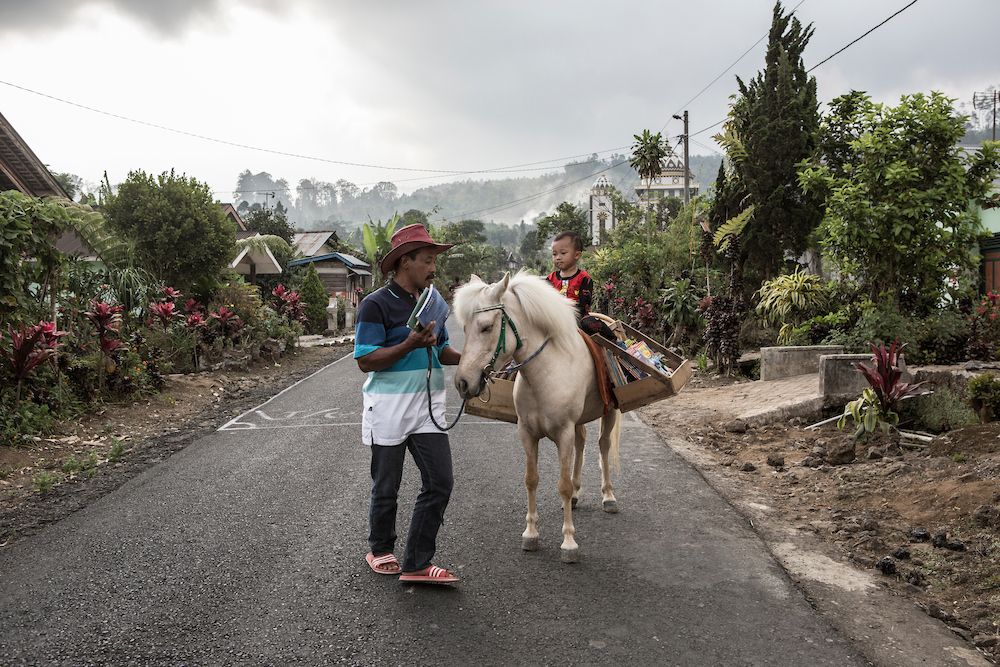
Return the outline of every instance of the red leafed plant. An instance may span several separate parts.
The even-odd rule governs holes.
[[[162,300],[172,303],[184,295],[180,291],[172,287],[167,286],[163,288],[162,293],[163,295]]]
[[[633,307],[632,323],[636,328],[648,330],[652,328],[656,322],[656,312],[652,303],[647,301],[641,297],[637,297],[635,301]]]
[[[211,320],[217,323],[223,336],[228,339],[235,339],[243,327],[243,323],[240,317],[233,311],[224,306],[220,306],[218,310],[209,314]]]
[[[278,299],[276,309],[279,314],[285,316],[290,322],[299,321],[305,321],[306,317],[305,312],[305,305],[301,302],[299,293],[293,290],[288,290],[284,285],[280,284],[272,290],[272,295]]]
[[[36,368],[54,355],[60,343],[58,339],[67,333],[58,331],[54,322],[41,321],[36,325],[17,328],[8,327],[11,340],[10,348],[3,346],[2,350],[5,360],[10,367],[17,383],[15,402],[20,403],[23,383]]]
[[[189,314],[200,313],[204,311],[204,306],[194,298],[190,298],[185,301],[183,308],[185,312]]]
[[[102,359],[98,369],[99,385],[103,390],[106,372],[113,372],[116,366],[112,353],[124,347],[122,341],[117,337],[122,321],[123,306],[112,306],[108,303],[95,300],[91,301],[91,310],[86,312],[85,316],[96,326],[102,353]]]
[[[156,303],[149,303],[149,309],[153,316],[157,318],[165,331],[169,328],[169,326],[179,314],[175,307],[174,301],[163,301]]]
[[[926,383],[908,383],[902,381],[902,372],[898,366],[898,357],[905,345],[900,345],[896,339],[887,350],[883,342],[878,345],[871,344],[874,367],[859,363],[855,364],[855,368],[864,375],[878,399],[883,415],[896,410],[900,401],[906,398],[927,393],[919,387]]]
[[[186,318],[185,322],[185,326],[189,329],[196,329],[204,325],[205,319],[200,312],[193,312]]]

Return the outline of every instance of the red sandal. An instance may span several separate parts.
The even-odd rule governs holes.
[[[401,574],[399,578],[399,582],[414,583],[443,584],[457,583],[459,579],[456,575],[445,569],[437,566],[432,565],[423,570]]]
[[[385,575],[396,575],[400,573],[400,566],[394,554],[386,554],[376,557],[373,553],[369,552],[366,556],[366,561],[370,567],[375,573]]]

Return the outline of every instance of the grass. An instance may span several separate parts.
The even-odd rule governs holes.
[[[35,475],[33,479],[33,483],[37,491],[44,494],[51,490],[57,479],[55,475],[47,471],[43,471]]]
[[[956,463],[963,463],[967,461],[967,457],[966,457],[965,453],[960,452],[956,452],[951,455],[952,461]]]
[[[117,438],[112,438],[113,445],[108,454],[108,460],[112,463],[116,463],[122,459],[126,450],[123,442]]]
[[[15,471],[11,468],[5,467],[0,467],[0,480],[6,479]]]

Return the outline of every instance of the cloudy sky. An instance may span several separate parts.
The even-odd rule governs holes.
[[[626,146],[634,133],[648,127],[676,137],[683,129],[670,116],[767,32],[773,6],[770,0],[638,1],[421,1],[339,2],[315,0],[0,0],[0,110],[53,171],[69,171],[95,183],[105,169],[114,183],[136,168],[157,172],[174,167],[207,182],[227,201],[240,170],[267,171],[295,183],[299,178],[348,179],[363,185],[393,179],[404,191],[450,179],[430,170],[469,171],[535,163]],[[816,71],[821,101],[855,88],[891,102],[904,93],[937,89],[962,100],[1000,80],[996,27],[1000,24],[998,0],[919,0],[914,6]],[[904,5],[910,0],[804,0],[795,13],[817,31],[806,52],[806,66],[814,65]],[[723,118],[736,75],[750,76],[763,64],[763,42],[689,106],[692,132]],[[105,116],[6,85],[13,84],[97,109],[230,142],[330,160],[401,168],[396,170],[344,165],[218,144]],[[691,152],[704,153],[716,147],[708,132],[695,137]]]

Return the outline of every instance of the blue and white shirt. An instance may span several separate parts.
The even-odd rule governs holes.
[[[363,388],[362,440],[365,444],[392,446],[403,443],[409,435],[417,433],[441,433],[431,420],[428,412],[426,374],[428,362],[426,348],[419,348],[409,352],[386,370],[370,372]],[[402,343],[411,332],[406,323],[416,304],[416,297],[408,293],[392,280],[387,285],[370,294],[358,306],[354,358],[360,358],[382,347],[391,347]],[[431,396],[435,419],[440,423],[445,423],[445,400],[444,373],[439,358],[441,351],[449,344],[446,327],[437,325],[439,333],[436,345],[429,348],[432,352]]]

